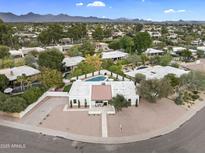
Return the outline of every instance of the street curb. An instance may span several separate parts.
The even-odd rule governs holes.
[[[172,132],[178,128],[193,117],[195,114],[203,108],[205,107],[205,103],[201,101],[202,102],[198,102],[196,106],[195,106],[191,109],[183,116],[175,122],[172,124],[166,127],[156,131],[151,132],[138,135],[129,136],[123,137],[110,137],[106,138],[98,137],[86,136],[68,133],[66,132],[58,131],[45,128],[22,124],[20,123],[3,120],[0,120],[0,125],[3,126],[14,128],[36,133],[44,134],[46,135],[58,137],[70,140],[84,142],[90,143],[109,144],[122,144],[129,143],[146,140],[160,136],[165,135]]]

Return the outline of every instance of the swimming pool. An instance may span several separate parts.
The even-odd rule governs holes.
[[[95,81],[93,82],[102,81],[108,80],[107,79],[107,77],[103,76],[96,76],[98,77],[94,77],[84,81],[89,82]]]

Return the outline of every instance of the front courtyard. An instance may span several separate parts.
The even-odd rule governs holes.
[[[66,99],[49,98],[18,122],[22,123],[55,130],[66,132],[79,135],[91,136],[98,137],[102,137],[105,128],[107,132],[107,137],[116,137],[137,135],[159,130],[172,124],[183,116],[187,111],[184,107],[178,106],[172,101],[167,99],[163,99],[155,104],[148,103],[142,99],[139,107],[133,107],[125,108],[120,112],[118,112],[114,115],[106,115],[106,123],[101,122],[103,121],[102,115],[89,115],[87,111],[83,108],[69,111],[64,111],[65,106],[69,101]],[[42,110],[42,106],[44,109],[48,107],[48,110]]]

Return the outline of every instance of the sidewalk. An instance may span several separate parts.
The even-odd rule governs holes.
[[[203,108],[205,107],[205,105],[204,101],[202,102],[198,102],[196,106],[195,106],[187,112],[184,116],[179,119],[174,123],[173,124],[159,130],[148,133],[126,137],[106,137],[108,138],[97,137],[85,136],[68,133],[60,131],[57,131],[45,128],[41,128],[39,127],[22,124],[19,123],[2,120],[0,120],[0,125],[13,128],[20,129],[36,133],[40,133],[52,136],[61,137],[66,139],[78,141],[91,143],[110,144],[117,144],[128,143],[145,140],[158,136],[167,134],[175,130],[181,126],[183,124],[190,119],[199,111]]]

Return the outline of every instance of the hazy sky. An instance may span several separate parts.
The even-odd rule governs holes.
[[[121,17],[132,18],[138,18],[142,19],[159,21],[164,20],[177,20],[181,19],[186,20],[205,20],[205,0],[101,0],[97,1],[93,0],[0,0],[0,12],[10,12],[18,14],[25,14],[29,12],[33,12],[43,14],[56,14],[63,13],[71,15],[80,16],[93,16],[111,18],[117,18]]]

